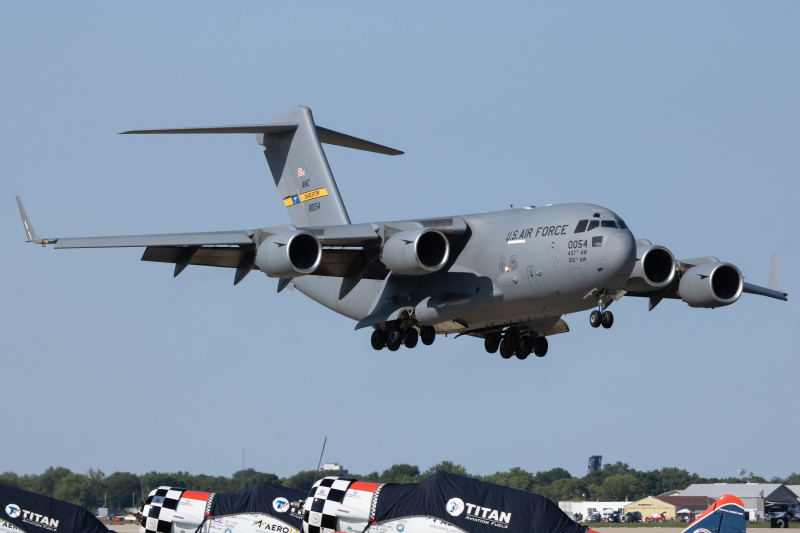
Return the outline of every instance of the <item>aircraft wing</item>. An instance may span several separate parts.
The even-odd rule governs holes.
[[[381,224],[354,224],[306,227],[300,228],[290,225],[245,230],[187,233],[59,238],[39,238],[18,196],[17,201],[28,242],[45,246],[50,244],[59,249],[139,247],[146,248],[140,260],[175,264],[174,276],[178,275],[189,265],[213,266],[236,269],[234,284],[238,284],[252,269],[259,270],[255,260],[258,246],[272,236],[300,231],[313,235],[322,246],[320,264],[313,273],[317,275],[349,278],[349,282],[341,297],[351,290],[360,279],[384,280],[390,271],[378,260],[381,241],[393,232],[410,228],[433,227],[451,239],[457,239],[467,231],[465,222],[459,217],[417,221],[404,221]],[[283,278],[279,290],[285,287],[291,278]]]
[[[635,285],[632,291],[628,285],[620,295],[646,297],[650,300],[649,307],[650,311],[663,299],[682,299],[694,307],[714,307],[735,302],[741,293],[760,295],[788,302],[788,294],[782,291],[781,287],[776,254],[772,254],[768,282],[766,287],[744,282],[744,277],[736,266],[721,262],[715,257],[703,257],[679,260],[673,260],[674,266],[670,262],[669,270],[673,270],[661,287],[641,289],[643,285]],[[706,287],[709,296],[719,290],[727,295],[723,296],[717,295],[717,302],[691,302],[688,298],[693,297],[690,293],[694,292],[697,299],[697,287]],[[716,276],[717,269],[725,275],[720,275],[718,286],[711,276]],[[690,281],[684,286],[682,281],[685,277]],[[646,245],[650,245],[649,241],[642,241]],[[637,263],[641,259],[637,256]]]

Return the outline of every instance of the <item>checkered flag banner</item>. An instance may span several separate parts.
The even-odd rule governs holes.
[[[183,493],[186,489],[162,486],[150,492],[142,512],[141,526],[146,532],[170,533],[172,529],[172,523],[173,513],[177,508]]]
[[[303,533],[333,533],[337,531],[337,521],[336,510],[342,503],[348,488],[355,481],[354,479],[331,476],[317,481],[313,486],[311,492],[304,505],[303,526]]]

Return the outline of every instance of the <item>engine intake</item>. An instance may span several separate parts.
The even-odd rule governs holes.
[[[737,301],[741,295],[743,288],[743,277],[738,268],[728,263],[716,262],[699,265],[688,269],[680,279],[679,292],[681,297],[690,307],[713,308],[729,305]]]
[[[647,292],[663,288],[671,284],[674,279],[676,271],[675,257],[666,247],[651,245],[637,246],[636,255],[636,261],[632,273],[623,288],[628,291]]]
[[[322,257],[322,247],[317,237],[307,231],[295,230],[274,235],[267,238],[259,246],[256,253],[256,263],[260,270],[270,277],[297,277],[313,273],[319,265]]]
[[[381,260],[389,270],[396,274],[405,275],[421,275],[428,274],[438,271],[447,263],[449,256],[449,243],[446,237],[439,231],[428,228],[402,231],[392,235],[384,245],[381,254]]]

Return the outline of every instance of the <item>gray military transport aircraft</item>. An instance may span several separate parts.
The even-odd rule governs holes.
[[[278,279],[278,292],[292,286],[320,304],[357,321],[356,329],[373,327],[371,342],[373,349],[408,347],[433,344],[436,334],[468,335],[484,339],[486,352],[524,359],[532,352],[541,357],[548,352],[548,336],[570,331],[562,315],[594,309],[589,316],[590,326],[610,328],[614,320],[608,306],[625,295],[648,297],[650,311],[664,298],[681,299],[691,307],[714,308],[734,304],[743,292],[787,300],[781,291],[776,256],[772,257],[767,289],[744,282],[739,268],[710,256],[676,261],[669,249],[635,238],[621,217],[601,206],[578,203],[406,221],[351,224],[321,145],[325,143],[395,156],[402,152],[315,125],[310,108],[300,106],[282,113],[264,125],[124,131],[128,134],[205,133],[253,133],[262,147],[281,199],[288,210],[292,224],[239,231],[123,236],[39,239],[18,197],[17,199],[28,242],[63,248],[145,247],[142,260],[175,264],[175,277],[190,264],[234,268],[234,286],[254,269]]]

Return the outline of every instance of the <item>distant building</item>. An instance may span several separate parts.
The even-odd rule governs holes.
[[[716,484],[693,484],[681,492],[681,496],[705,496],[716,499],[725,494],[731,494],[741,499],[744,505],[745,510],[751,513],[751,516],[764,517],[764,501],[780,503],[798,504],[798,498],[794,491],[782,484],[774,483],[756,483],[736,484],[718,483]]]
[[[108,508],[102,507],[97,509],[97,516],[101,518],[110,518],[116,516],[122,516],[128,514],[128,509],[124,508]]]
[[[348,470],[344,466],[337,463],[327,463],[322,465],[319,469],[320,472],[325,471],[334,471],[341,475],[345,475],[348,474]]]
[[[666,519],[671,519],[675,520],[680,517],[676,511],[686,509],[693,512],[696,511],[703,511],[709,507],[716,499],[703,496],[684,496],[658,495],[644,498],[633,503],[626,507],[626,512],[635,511],[639,511],[642,515],[643,519],[648,516],[663,513]]]
[[[624,514],[622,510],[627,511],[626,507],[630,503],[623,501],[610,502],[606,501],[560,501],[558,504],[559,508],[563,511],[570,517],[577,513],[581,514],[585,518],[591,514],[596,512],[601,513],[607,509],[614,510]]]
[[[602,465],[602,455],[594,455],[590,456],[588,464],[588,473],[595,471],[600,469]]]

